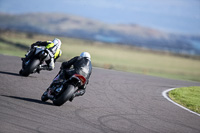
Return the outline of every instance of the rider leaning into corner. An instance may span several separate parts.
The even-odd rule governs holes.
[[[32,44],[31,47],[31,48],[32,50],[33,48],[35,46],[45,46],[45,47],[48,52],[48,56],[46,60],[45,59],[46,65],[44,64],[40,65],[37,71],[39,74],[40,70],[48,70],[50,71],[54,69],[56,60],[61,56],[62,52],[60,48],[61,48],[61,43],[60,39],[56,38],[52,41],[47,41],[41,42],[43,41],[37,41],[37,42]],[[25,57],[27,58],[23,58],[21,59],[26,61],[32,56],[33,52],[33,49],[32,51],[31,49],[31,52]]]
[[[89,79],[92,72],[91,56],[90,55],[88,52],[84,52],[79,55],[81,56],[77,56],[66,62],[63,62],[61,66],[61,69],[65,70],[65,74],[64,74],[66,79],[70,78],[71,76],[75,74],[79,74],[85,77],[86,79],[86,83],[78,88],[74,93],[72,97],[69,100],[71,103],[74,98],[74,97],[78,96],[82,96],[85,92],[87,84],[89,83]]]

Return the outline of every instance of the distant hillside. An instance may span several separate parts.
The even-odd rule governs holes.
[[[0,13],[0,29],[7,29],[45,34],[58,35],[71,37],[99,41],[112,43],[125,44],[137,46],[157,50],[161,50],[168,51],[176,53],[189,54],[193,54],[200,55],[200,36],[181,35],[166,33],[157,30],[144,27],[137,25],[132,24],[128,25],[115,25],[107,24],[93,20],[81,17],[64,14],[48,13],[41,13],[27,14],[15,15]]]

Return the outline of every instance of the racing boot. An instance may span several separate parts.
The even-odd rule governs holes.
[[[41,73],[40,72],[42,69],[42,65],[39,65],[36,71],[37,73]]]
[[[48,65],[39,65],[36,71],[38,73],[40,73],[41,70],[49,70],[49,69]]]
[[[77,90],[72,96],[69,100],[71,102],[72,102],[74,98],[78,96],[82,96],[85,92],[85,89],[80,89],[82,90]]]
[[[50,71],[54,69],[48,65],[43,64],[41,65],[40,65],[39,69],[42,70],[46,70]]]

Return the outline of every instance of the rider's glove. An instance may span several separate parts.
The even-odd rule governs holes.
[[[36,44],[39,44],[43,41],[37,41]]]
[[[42,41],[37,41],[37,42],[32,44],[31,47],[32,48],[35,46],[39,45],[41,42]]]
[[[33,47],[37,45],[38,44],[34,43],[31,45],[31,49],[35,48]]]

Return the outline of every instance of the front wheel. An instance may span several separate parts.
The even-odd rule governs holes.
[[[34,59],[31,61],[30,62],[23,70],[20,70],[19,74],[23,76],[29,76],[32,72],[33,74],[33,71],[37,68],[40,63],[40,60],[38,59]]]
[[[75,89],[73,85],[67,85],[66,88],[63,93],[58,96],[58,97],[53,99],[53,104],[57,106],[59,106],[63,105],[66,101],[70,99],[74,93]]]
[[[45,91],[41,97],[41,101],[45,102],[49,99],[47,93],[49,92]]]
[[[21,75],[23,74],[23,70],[21,69],[19,72],[20,76]]]

